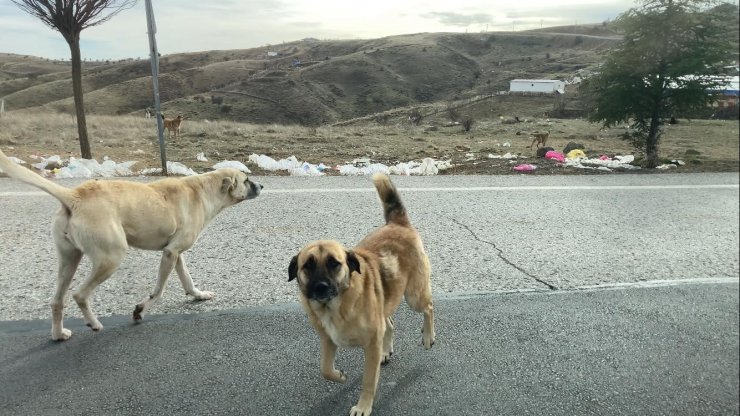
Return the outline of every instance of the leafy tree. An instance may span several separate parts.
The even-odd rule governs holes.
[[[606,126],[630,122],[635,130],[631,137],[636,147],[645,152],[646,166],[651,168],[658,165],[658,145],[665,120],[673,116],[705,108],[713,99],[709,91],[718,88],[721,83],[716,76],[721,73],[722,63],[736,58],[727,35],[729,28],[723,24],[728,18],[720,14],[726,7],[711,8],[716,3],[700,0],[638,0],[639,8],[632,8],[618,17],[614,27],[624,34],[619,46],[609,55],[597,74],[585,80],[579,88],[589,102],[589,121],[601,122]]]
[[[80,32],[89,27],[99,25],[107,21],[121,11],[129,8],[136,4],[136,0],[10,0],[22,10],[39,19],[45,24],[60,33],[68,44],[71,52],[73,93],[75,102],[78,131],[82,158],[91,159],[92,155],[88,138],[83,100],[82,78],[80,44]]]

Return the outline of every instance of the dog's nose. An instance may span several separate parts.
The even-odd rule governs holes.
[[[263,189],[265,187],[261,184],[259,184],[260,189]]]
[[[327,295],[329,291],[329,284],[323,281],[319,281],[321,282],[317,282],[314,286],[314,294],[320,297],[325,296]]]

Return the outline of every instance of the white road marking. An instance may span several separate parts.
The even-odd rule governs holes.
[[[601,190],[663,190],[718,189],[740,189],[740,184],[710,184],[706,185],[595,185],[573,186],[501,186],[479,187],[399,187],[400,193],[417,192],[482,192],[505,191],[578,191]],[[261,192],[267,194],[316,193],[351,193],[376,192],[372,186],[364,188],[309,188],[287,189],[266,189]],[[0,193],[0,197],[19,197],[44,196],[49,194],[41,191],[8,191]]]
[[[504,191],[547,191],[558,190],[569,191],[592,190],[655,190],[688,189],[739,189],[740,185],[736,184],[718,184],[714,185],[642,185],[628,186],[617,185],[611,186],[607,185],[601,186],[503,186],[481,187],[398,187],[400,193],[413,192],[481,192]],[[367,188],[315,188],[293,189],[281,189],[263,190],[264,193],[342,193],[365,192],[376,192],[372,186]]]
[[[654,288],[676,286],[706,284],[736,284],[740,283],[740,279],[736,277],[718,277],[716,278],[700,278],[686,279],[664,280],[652,280],[632,282],[612,282],[599,285],[591,285],[560,288],[555,290],[550,290],[546,288],[528,288],[470,292],[446,293],[433,293],[435,298],[448,299],[466,299],[494,294],[560,294],[564,294],[576,292],[585,292],[607,290],[621,290],[639,288]]]

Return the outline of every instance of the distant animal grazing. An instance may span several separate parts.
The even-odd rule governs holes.
[[[178,116],[172,119],[168,119],[162,115],[163,123],[164,121],[164,126],[168,131],[169,138],[171,137],[174,131],[175,138],[179,137],[181,124],[183,119],[182,115],[178,115]]]
[[[544,148],[549,137],[550,132],[549,130],[545,133],[537,133],[531,134],[534,138],[531,144],[530,145],[530,149],[536,144],[537,144],[537,148],[539,148],[541,144]]]

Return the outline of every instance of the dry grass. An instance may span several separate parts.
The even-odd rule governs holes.
[[[365,156],[382,163],[394,163],[431,157],[437,159],[449,159],[460,165],[453,173],[503,173],[511,171],[508,161],[487,159],[488,154],[501,154],[509,152],[532,158],[535,152],[529,149],[532,132],[552,131],[547,145],[560,151],[570,141],[582,143],[590,154],[635,154],[629,143],[619,137],[626,132],[625,128],[602,129],[597,125],[578,120],[531,118],[522,123],[504,124],[497,116],[487,120],[477,120],[472,130],[466,133],[461,126],[445,127],[444,115],[436,119],[427,119],[420,127],[397,121],[382,125],[370,121],[349,126],[302,127],[270,124],[262,125],[222,121],[209,122],[185,119],[182,126],[182,137],[177,140],[169,139],[165,131],[168,159],[181,162],[197,170],[205,170],[220,160],[238,160],[245,162],[251,153],[266,154],[277,159],[294,155],[299,159],[331,166]],[[667,126],[660,149],[662,158],[686,160],[694,168],[688,170],[738,170],[738,121],[696,120],[692,121],[680,120],[679,124]],[[10,112],[0,118],[0,147],[8,154],[27,160],[29,154],[80,156],[75,119],[69,115]],[[159,151],[155,119],[130,116],[91,116],[87,119],[93,154],[99,161],[106,155],[115,161],[138,160],[140,167],[159,167]],[[194,156],[203,151],[211,161],[198,163]]]

